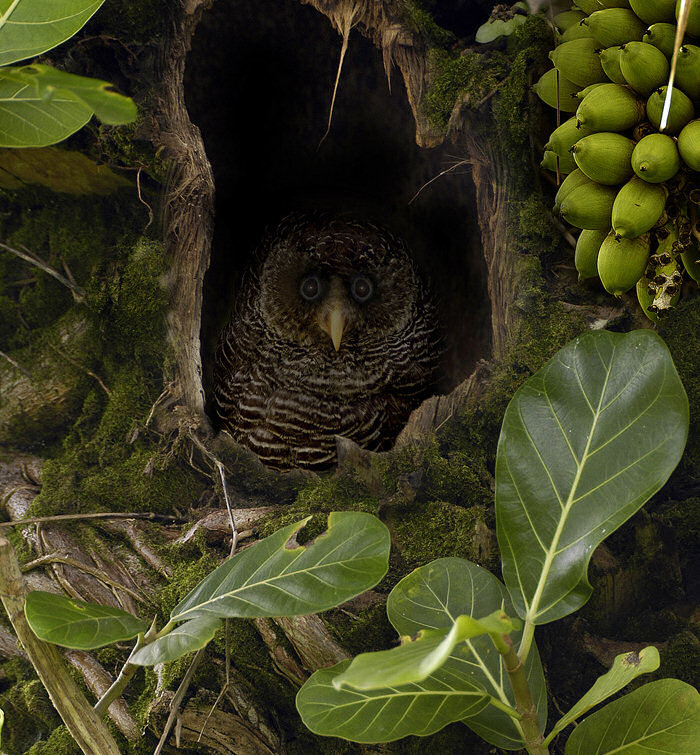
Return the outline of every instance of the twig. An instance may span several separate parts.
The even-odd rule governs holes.
[[[137,193],[139,201],[146,206],[147,210],[148,208],[149,219],[143,230],[145,231],[153,223],[154,217],[152,207],[143,199],[141,189],[141,184],[140,177],[144,167],[139,167],[137,171],[136,177]]]
[[[231,504],[228,492],[226,478],[225,476],[224,465],[216,458],[215,463],[219,472],[224,497],[226,505],[232,532],[232,539],[230,552],[230,556],[233,556],[237,548],[238,536],[238,532],[235,523]]]
[[[111,587],[123,591],[135,600],[141,603],[147,603],[145,599],[133,590],[106,575],[103,571],[73,559],[53,553],[44,555],[22,565],[23,574],[33,569],[46,564],[60,564],[72,567],[94,577],[99,581]]]
[[[38,517],[34,517],[4,522],[0,522],[0,529],[16,526],[20,526],[45,523],[51,523],[59,521],[99,519],[140,519],[154,521],[159,521],[181,523],[186,521],[180,517],[168,515],[162,515],[151,512],[130,512],[126,513],[118,512],[100,512],[98,513],[68,514]],[[16,492],[15,488],[12,492]]]
[[[171,703],[171,709],[162,734],[153,755],[160,755],[166,743],[173,725],[179,713],[180,706],[194,675],[196,669],[204,654],[205,648],[199,648],[182,680]]]
[[[420,187],[418,191],[414,194],[407,204],[410,205],[418,197],[421,192],[436,180],[460,167],[471,163],[471,159],[464,159],[442,171]]]
[[[33,378],[30,372],[23,367],[10,356],[4,352],[0,351],[0,356],[6,360],[17,369],[21,372],[28,378],[32,380]]]
[[[1,242],[0,243],[0,248],[10,252],[41,269],[53,277],[71,290],[77,302],[85,299],[86,291],[52,268],[32,252],[25,247],[25,251],[20,251]]]
[[[108,397],[111,397],[111,392],[97,374],[85,367],[68,355],[60,349],[49,343],[49,347],[76,367],[95,379],[103,390],[104,390]]]
[[[553,214],[549,213],[549,217],[554,226],[560,231],[564,239],[569,243],[571,247],[575,249],[577,242],[575,238],[567,229]]]

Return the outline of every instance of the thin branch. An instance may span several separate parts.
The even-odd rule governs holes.
[[[94,577],[105,585],[123,591],[135,600],[141,603],[147,603],[145,599],[133,590],[127,587],[121,583],[109,577],[101,570],[71,558],[54,554],[46,554],[23,564],[21,568],[23,573],[27,573],[33,569],[46,564],[60,564],[72,567],[84,573]]]
[[[4,522],[0,522],[0,530],[8,527],[29,525],[47,523],[54,523],[60,521],[102,519],[140,519],[154,521],[160,521],[174,523],[183,523],[185,520],[181,517],[157,514],[153,512],[129,512],[127,513],[103,512],[98,513],[68,514],[28,518]],[[16,488],[12,490],[16,493]]]
[[[443,176],[451,172],[464,165],[469,165],[472,161],[469,159],[464,159],[442,171],[420,187],[418,191],[414,194],[407,204],[409,205],[413,203],[424,189]]]
[[[20,251],[1,242],[0,243],[0,248],[14,254],[29,263],[41,269],[53,277],[71,290],[77,302],[85,299],[86,293],[85,289],[77,285],[61,274],[49,266],[31,251],[25,248],[25,251]]]
[[[95,379],[103,390],[104,390],[108,397],[111,397],[111,392],[97,374],[85,367],[68,355],[65,352],[49,343],[49,347],[74,366]]]
[[[33,378],[30,372],[23,367],[11,357],[3,351],[0,351],[0,358],[4,358],[6,360],[28,378],[32,380]]]
[[[205,648],[200,648],[194,657],[171,703],[171,709],[162,734],[153,755],[160,755],[168,739],[171,730],[180,711],[180,706],[188,689],[194,675],[195,671],[205,652]]]
[[[149,220],[143,230],[145,231],[153,223],[154,217],[153,211],[151,205],[143,199],[141,188],[141,181],[140,179],[143,168],[139,167],[137,171],[136,177],[137,193],[139,201],[148,209]]]
[[[231,504],[228,492],[224,466],[217,458],[215,463],[219,472],[224,497],[226,505],[232,532],[232,539],[230,552],[230,556],[233,556],[236,550],[238,541],[238,532],[235,523]]]
[[[568,230],[565,225],[560,222],[553,214],[549,213],[549,217],[554,226],[560,231],[564,239],[569,243],[571,247],[575,249],[577,242],[575,238]]]

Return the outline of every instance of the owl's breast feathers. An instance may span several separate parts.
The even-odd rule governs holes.
[[[413,313],[400,328],[368,333],[352,332],[336,351],[329,338],[323,343],[301,343],[281,338],[266,320],[261,307],[257,305],[260,282],[253,273],[244,285],[234,313],[218,344],[215,363],[215,399],[222,428],[257,454],[266,465],[281,469],[295,467],[318,468],[329,467],[336,459],[335,435],[342,435],[371,450],[379,450],[389,446],[417,404],[428,394],[435,383],[441,354],[441,337],[432,300],[421,288],[412,305]]]

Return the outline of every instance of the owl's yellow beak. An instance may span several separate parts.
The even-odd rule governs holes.
[[[336,353],[339,349],[341,344],[343,333],[345,329],[346,322],[341,303],[339,302],[334,302],[332,307],[321,324],[322,329],[329,335],[333,343]]]

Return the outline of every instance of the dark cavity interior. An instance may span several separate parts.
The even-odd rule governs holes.
[[[202,327],[202,355],[205,393],[211,397],[211,372],[215,342],[229,315],[240,278],[265,227],[275,223],[290,211],[319,209],[342,212],[373,220],[406,240],[422,270],[432,282],[442,307],[450,345],[441,391],[447,392],[469,375],[478,359],[488,357],[490,349],[490,313],[471,176],[467,164],[424,186],[439,173],[463,159],[457,147],[419,148],[415,143],[415,127],[399,71],[393,69],[390,93],[379,51],[355,29],[351,35],[340,81],[330,133],[323,142],[342,40],[323,15],[296,0],[231,0],[216,3],[203,17],[195,36],[186,71],[186,99],[191,119],[201,129],[216,184],[216,222],[211,265],[205,281]]]

